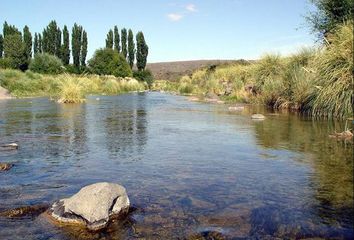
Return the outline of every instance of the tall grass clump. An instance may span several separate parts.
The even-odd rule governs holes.
[[[63,75],[59,85],[59,98],[58,102],[61,103],[81,103],[85,101],[84,89],[80,79],[69,75]]]
[[[351,117],[353,114],[352,104],[353,106],[353,45],[353,22],[351,21],[338,27],[334,33],[328,36],[327,40],[328,44],[322,50],[315,60],[316,74],[316,88],[313,93],[312,98],[312,114],[315,116],[336,117],[340,118],[347,117]]]

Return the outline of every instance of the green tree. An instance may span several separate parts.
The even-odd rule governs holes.
[[[120,38],[119,31],[117,26],[114,26],[114,48],[119,54],[120,52]]]
[[[352,15],[354,12],[354,0],[309,0],[316,6],[316,10],[308,15],[307,18],[311,26],[312,31],[317,34],[321,37],[325,36],[329,33],[333,32],[337,24],[343,23],[344,21],[352,19]]]
[[[57,26],[56,21],[52,20],[48,25],[43,31],[43,52],[45,52],[60,57],[61,51],[61,43],[60,45],[61,39],[61,32],[59,27]]]
[[[40,54],[42,53],[37,53],[34,57],[29,66],[29,69],[34,72],[49,74],[58,74],[62,72],[64,70],[62,62],[58,57],[46,53]]]
[[[113,30],[112,32],[111,28],[107,34],[106,41],[106,48],[110,48],[111,49],[113,48],[113,44],[114,40],[113,41],[114,36],[113,35]]]
[[[42,38],[42,37],[40,33],[38,35],[38,53],[42,53],[43,51],[42,46],[42,41],[43,43]]]
[[[139,71],[141,71],[145,69],[147,61],[148,51],[148,47],[145,41],[145,40],[144,36],[142,32],[138,32],[136,36],[137,51],[136,53],[137,67]]]
[[[38,49],[38,34],[36,33],[35,32],[33,46],[33,50],[34,56],[39,52]]]
[[[75,23],[72,29],[72,43],[71,41],[72,48],[72,53],[74,66],[78,69],[80,66],[80,57],[82,42],[82,26],[78,25]]]
[[[69,36],[69,32],[67,26],[65,25],[63,29],[63,42],[61,55],[61,59],[64,65],[68,65],[70,61],[70,55]]]
[[[3,37],[0,33],[0,58],[2,58],[3,54]]]
[[[95,51],[93,58],[89,60],[89,65],[91,72],[101,75],[113,75],[117,77],[131,77],[132,75],[132,71],[129,66],[129,65],[124,57],[116,51],[112,49],[108,48],[104,48],[106,49],[100,49]]]
[[[21,32],[13,25],[10,25],[5,21],[3,25],[3,38],[4,38],[8,35],[16,34],[20,34],[21,36]]]
[[[126,57],[127,59],[127,31],[124,27],[121,31],[121,46],[122,50],[121,52],[125,59]]]
[[[16,33],[18,34],[7,34],[5,38],[4,39],[4,57],[8,59],[10,62],[11,67],[17,69],[26,70],[28,66],[28,63],[25,54],[24,55],[25,49],[25,45],[23,41],[22,42],[22,38],[21,34]]]
[[[80,57],[81,62],[81,66],[86,66],[86,61],[87,51],[87,47],[88,43],[87,34],[85,30],[83,30],[82,39],[82,45]]]
[[[132,69],[134,64],[135,54],[135,50],[134,37],[133,33],[131,29],[129,29],[128,34],[128,61],[131,68]]]
[[[23,40],[25,48],[24,50],[25,58],[29,61],[32,57],[32,36],[27,25],[26,25],[23,30]]]

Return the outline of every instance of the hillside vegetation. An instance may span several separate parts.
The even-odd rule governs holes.
[[[217,96],[222,99],[231,102],[242,102],[263,104],[276,109],[289,109],[316,116],[341,118],[352,117],[353,113],[352,105],[353,99],[353,22],[347,22],[337,27],[326,39],[326,44],[319,48],[303,49],[296,54],[284,57],[277,55],[265,55],[258,61],[246,64],[235,64],[216,67],[212,66],[203,68],[195,71],[190,75],[184,75],[178,82],[156,81],[153,86],[154,90],[174,91],[183,94],[190,94],[197,95],[202,98],[208,96]]]

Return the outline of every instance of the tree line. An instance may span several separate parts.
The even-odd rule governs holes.
[[[120,54],[126,59],[129,64],[131,69],[133,68],[135,59],[136,59],[136,65],[138,70],[140,71],[145,69],[147,61],[148,51],[149,49],[146,43],[143,32],[139,31],[136,35],[136,46],[135,46],[133,30],[129,29],[128,32],[126,28],[122,28],[119,35],[119,30],[117,26],[114,26],[114,28],[109,30],[106,37],[106,48],[113,49]]]
[[[65,24],[62,30],[53,19],[43,30],[42,33],[35,33],[33,37],[27,25],[24,27],[22,33],[16,26],[8,24],[5,20],[3,27],[3,34],[0,34],[0,64],[4,67],[27,70],[32,58],[39,54],[45,53],[55,56],[61,60],[64,66],[70,69],[70,57],[72,57],[72,61],[75,72],[79,72],[86,68],[86,61],[88,45],[88,34],[82,26],[75,23],[71,30],[71,45],[69,30]],[[144,35],[141,31],[136,34],[136,45],[134,41],[134,35],[131,29],[127,31],[124,27],[119,34],[118,26],[114,26],[114,29],[109,30],[106,40],[106,48],[113,49],[125,58],[132,70],[136,58],[136,65],[139,71],[145,70],[148,54],[148,47],[145,41]]]

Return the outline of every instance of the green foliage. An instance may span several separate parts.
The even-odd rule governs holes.
[[[152,74],[150,70],[146,69],[147,70],[137,71],[133,71],[133,77],[139,80],[140,81],[145,81],[148,85],[150,87],[152,86],[154,79]]]
[[[3,37],[0,33],[0,58],[2,58],[3,54]]]
[[[116,51],[113,51],[115,50],[108,48],[104,48],[106,49],[102,49],[96,50],[96,51],[92,59],[89,60],[89,66],[92,72],[93,73],[101,75],[113,75],[117,77],[125,77],[132,76],[132,71],[129,66],[124,57]]]
[[[353,59],[353,22],[351,21],[338,27],[328,38],[331,43],[324,47],[323,51],[319,54],[315,60],[316,74],[316,88],[313,99],[313,108],[312,112],[314,115],[336,117],[353,117],[353,74],[354,70]]]
[[[20,34],[7,34],[4,40],[4,57],[8,59],[11,63],[11,67],[17,69],[26,70],[28,66],[28,62],[26,57],[25,54],[25,45],[22,40],[22,38]]]
[[[137,51],[136,54],[137,66],[138,70],[144,70],[146,66],[148,53],[148,47],[145,41],[144,35],[142,32],[138,32],[136,36]]]
[[[121,31],[121,44],[122,50],[121,52],[124,58],[127,58],[127,31],[124,27]]]
[[[129,29],[128,34],[128,61],[131,68],[133,68],[135,56],[135,50],[134,37],[133,33],[131,29]]]
[[[86,66],[87,47],[88,43],[87,34],[85,30],[83,30],[82,39],[82,45],[81,49],[80,58],[81,65],[82,67]]]
[[[57,57],[56,56],[45,53],[41,54],[42,53],[38,53],[31,62],[29,66],[29,69],[34,72],[40,73],[51,74],[57,74],[62,73],[64,69],[61,60]]]
[[[83,32],[82,26],[78,25],[75,23],[72,29],[72,39],[71,43],[72,49],[73,62],[75,67],[78,68],[80,67],[80,57],[82,42],[82,30]]]
[[[34,36],[33,49],[33,50],[35,56],[39,51],[38,35],[36,32]]]
[[[14,25],[10,25],[5,21],[3,25],[3,38],[4,38],[9,35],[17,34],[21,35],[21,33]]]
[[[352,19],[354,10],[354,0],[310,0],[316,6],[316,11],[311,13],[307,18],[311,26],[313,32],[318,33],[321,38],[334,30],[338,24],[342,24],[346,21]]]
[[[38,37],[38,53],[43,53],[43,48],[42,45],[43,47],[43,42],[41,34],[39,32]]]
[[[112,49],[113,47],[114,42],[114,38],[113,31],[112,32],[111,28],[107,34],[106,41],[106,48],[108,48]]]
[[[114,48],[119,54],[120,52],[120,38],[119,31],[117,26],[114,26]]]
[[[12,63],[12,61],[8,58],[0,58],[0,69],[8,69],[13,68]]]
[[[44,53],[46,53],[60,57],[61,53],[61,31],[59,27],[57,25],[56,21],[52,20],[48,25],[43,31],[43,40],[42,49]]]
[[[32,57],[32,36],[27,25],[26,25],[23,30],[23,40],[25,48],[24,51],[25,56],[28,62]]]
[[[70,61],[70,57],[69,36],[69,32],[66,25],[65,25],[63,29],[63,44],[61,48],[61,58],[64,65],[68,65]]]

